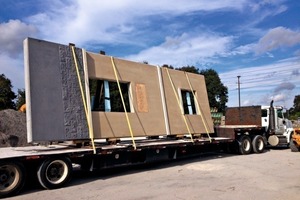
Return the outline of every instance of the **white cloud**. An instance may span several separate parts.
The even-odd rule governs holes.
[[[286,11],[287,9],[287,7],[283,5],[280,5],[286,0],[262,0],[255,3],[250,3],[249,7],[250,7],[252,12],[256,12],[266,8],[273,8],[273,12],[272,15],[276,15]]]
[[[17,89],[21,89],[24,88],[24,79],[23,56],[23,40],[27,37],[33,36],[37,33],[37,29],[33,26],[24,23],[19,20],[10,20],[6,23],[1,23],[0,26],[0,74],[4,74],[12,83],[14,92],[17,92]]]
[[[239,11],[243,8],[247,1],[243,0],[237,2],[234,0],[215,0],[217,1],[203,0],[176,1],[170,2],[169,0],[151,1],[127,0],[114,0],[116,1],[104,0],[100,1],[94,0],[84,1],[86,0],[78,0],[71,4],[58,4],[57,6],[49,5],[49,11],[37,14],[27,18],[28,22],[37,26],[41,32],[44,39],[51,40],[62,43],[73,42],[80,45],[90,42],[97,43],[95,42],[110,43],[114,42],[119,43],[131,43],[134,36],[134,40],[138,40],[136,36],[138,32],[144,32],[139,27],[149,23],[149,18],[155,16],[162,19],[183,14],[190,14],[194,12],[206,11],[233,10]],[[140,35],[146,35],[146,33]]]
[[[6,77],[11,80],[13,87],[13,89],[16,93],[17,89],[21,89],[24,88],[24,76],[23,59],[19,58],[12,58],[9,56],[5,54],[0,54],[0,74],[4,73]]]
[[[234,49],[230,52],[230,55],[244,55],[250,53],[252,53],[254,48],[255,48],[255,44],[249,44],[245,45],[239,46]]]
[[[229,55],[243,55],[251,53],[255,53],[257,55],[263,54],[265,53],[267,57],[274,58],[274,55],[269,52],[280,48],[291,47],[300,44],[300,31],[294,31],[290,29],[283,27],[277,27],[275,28],[269,29],[267,33],[261,37],[257,43],[252,43],[244,45],[239,46],[235,48],[231,51]],[[294,55],[299,55],[300,51],[296,51]]]
[[[192,36],[185,33],[178,37],[167,37],[163,43],[159,45],[142,51],[136,55],[132,55],[127,57],[127,59],[138,61],[148,61],[149,64],[160,65],[166,64],[171,65],[175,67],[180,67],[188,65],[194,65],[200,62],[202,63],[209,62],[217,62],[212,60],[214,56],[225,54],[228,50],[228,46],[230,46],[232,41],[232,37],[223,37],[211,34],[210,36],[205,34],[196,36]]]
[[[300,32],[298,31],[294,31],[290,29],[283,27],[275,27],[277,28],[270,29],[259,41],[255,49],[256,54],[261,54],[270,51],[283,47],[290,47],[300,43]]]
[[[273,102],[284,102],[286,99],[286,95],[281,93],[279,94],[277,94],[273,96],[272,95],[270,99],[273,100],[275,101]]]
[[[22,47],[23,41],[26,37],[34,36],[37,32],[36,28],[32,25],[29,25],[24,23],[19,20],[10,20],[6,23],[1,23],[0,26],[0,54],[5,53],[12,57],[16,58],[22,51]]]
[[[292,75],[297,77],[298,76],[300,75],[299,70],[300,69],[296,69],[292,71]]]
[[[290,82],[284,82],[280,84],[274,89],[275,94],[276,93],[279,92],[283,90],[292,90],[296,87],[295,84],[294,84]]]

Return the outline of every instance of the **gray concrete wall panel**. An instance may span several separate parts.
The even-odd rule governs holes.
[[[87,126],[80,93],[79,92],[79,84],[75,73],[75,69],[70,47],[44,41],[29,38],[24,41],[25,56],[26,60],[25,67],[26,97],[26,103],[31,110],[27,113],[27,121],[30,123],[28,133],[28,142],[37,141],[51,141],[88,138]],[[81,52],[80,49],[75,50],[78,56]],[[82,66],[82,62],[81,60],[80,66]]]

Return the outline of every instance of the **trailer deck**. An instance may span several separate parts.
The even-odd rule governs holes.
[[[133,146],[131,141],[121,141],[116,144],[108,144],[104,142],[96,142],[96,154],[105,154],[116,151],[124,150],[129,151],[137,151],[148,148],[162,148],[176,146],[196,146],[214,144],[232,142],[233,140],[228,138],[222,137],[211,137],[211,141],[209,138],[196,138],[193,143],[190,138],[178,139],[164,139],[166,138],[158,139],[144,139],[136,140],[136,150],[134,150]],[[1,148],[0,155],[0,159],[13,158],[27,157],[38,156],[44,156],[56,154],[56,155],[63,154],[93,154],[93,149],[89,146],[84,146],[80,148],[70,144],[66,143],[61,144],[44,146],[37,146],[15,147],[9,147]]]

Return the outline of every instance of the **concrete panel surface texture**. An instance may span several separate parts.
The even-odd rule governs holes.
[[[227,108],[225,114],[225,124],[228,125],[254,125],[261,126],[261,106],[247,106],[245,107],[237,107]]]
[[[79,87],[79,82],[76,74],[74,62],[71,49],[69,46],[62,45],[34,39],[28,38],[24,42],[26,96],[26,102],[29,109],[27,109],[27,122],[28,142],[37,141],[54,141],[61,140],[84,139],[89,138],[86,118]],[[81,49],[76,49],[76,55],[78,58],[81,77],[83,80],[82,59]]]

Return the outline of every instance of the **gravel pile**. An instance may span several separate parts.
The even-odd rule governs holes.
[[[21,146],[28,146],[27,140],[26,119],[26,114],[21,112],[10,109],[6,109],[8,110],[4,110],[0,111],[0,147]]]

